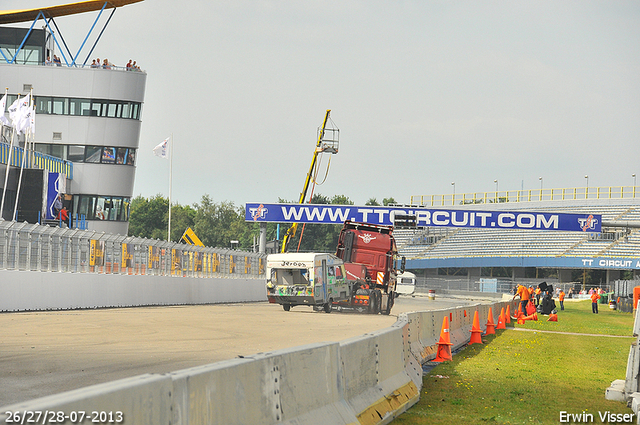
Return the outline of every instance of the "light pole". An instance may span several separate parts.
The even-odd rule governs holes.
[[[498,203],[498,181],[496,178],[494,181],[496,187],[495,189],[495,193],[494,202]]]
[[[589,181],[589,177],[590,176],[586,175],[584,176],[586,180],[586,184],[585,199],[588,198]]]
[[[452,187],[453,185],[452,201],[452,205],[455,205],[455,182],[451,182]]]
[[[635,173],[633,174],[632,175],[634,183],[634,188],[636,185],[636,175]]]
[[[540,189],[539,200],[542,201],[543,184],[543,177],[541,176],[539,177],[540,185]]]

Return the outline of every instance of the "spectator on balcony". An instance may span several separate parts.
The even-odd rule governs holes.
[[[53,57],[53,63],[57,66],[61,66],[61,59],[55,55]]]
[[[53,63],[50,58],[50,56],[47,56],[46,60],[45,61],[45,65],[48,66],[52,66],[53,64]]]
[[[54,215],[57,219],[59,216],[60,212],[63,208],[62,197],[59,193],[55,200],[53,206],[55,215]]]
[[[99,66],[96,62],[95,58],[92,62],[91,67],[92,68],[98,68]]]

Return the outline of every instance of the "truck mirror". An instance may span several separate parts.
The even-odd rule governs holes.
[[[403,256],[401,258],[401,274],[404,273],[406,264],[406,258],[407,257]]]

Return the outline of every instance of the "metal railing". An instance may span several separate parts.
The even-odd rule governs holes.
[[[499,203],[528,202],[580,200],[587,199],[631,199],[640,197],[640,187],[634,186],[611,186],[609,187],[591,187],[515,190],[501,191],[435,195],[412,195],[410,199],[410,205],[429,206],[446,206],[476,204]]]
[[[29,150],[28,149],[25,161],[25,168],[45,169],[51,172],[64,173],[69,179],[73,180],[73,163],[59,158]],[[23,159],[24,149],[15,145],[11,150],[9,144],[0,141],[0,163],[5,164],[9,163],[13,167],[21,167]]]
[[[110,234],[86,230],[62,228],[36,224],[22,223],[0,220],[0,270],[114,274],[196,277],[216,277],[257,278],[264,275],[266,263],[266,255],[257,253],[219,248],[200,247],[158,240]]]

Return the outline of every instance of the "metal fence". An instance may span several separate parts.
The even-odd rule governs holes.
[[[496,203],[548,201],[561,201],[591,199],[627,199],[640,197],[640,186],[628,186],[593,187],[559,188],[497,191],[466,193],[455,193],[435,195],[411,195],[410,200],[410,205],[431,206],[437,206]]]
[[[439,290],[437,289],[479,292],[488,292],[509,294],[513,295],[515,288],[519,285],[538,287],[539,284],[543,282],[553,286],[554,290],[561,289],[568,295],[571,289],[571,296],[567,297],[581,298],[580,291],[598,287],[604,289],[606,293],[614,291],[613,286],[605,284],[594,284],[584,285],[579,282],[567,282],[559,283],[556,278],[490,278],[484,277],[480,278],[474,277],[470,278],[463,276],[458,277],[454,276],[429,276],[427,277],[416,277],[417,287]],[[587,299],[589,295],[585,295],[582,298]]]
[[[87,230],[62,228],[36,224],[22,223],[0,220],[0,269],[10,270],[84,273],[91,273],[199,277],[260,277],[264,275],[266,259],[265,254],[218,248],[200,247],[157,240],[109,234]]]

